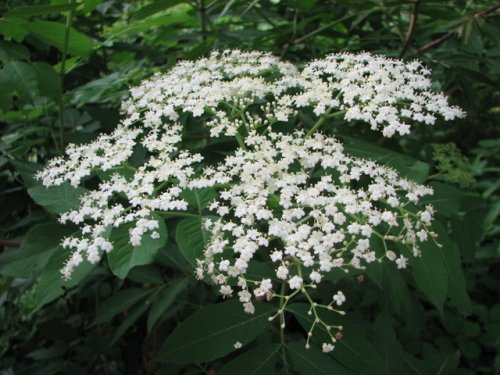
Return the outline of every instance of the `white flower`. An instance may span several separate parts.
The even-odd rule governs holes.
[[[400,255],[400,257],[395,261],[398,269],[402,269],[406,268],[407,264],[407,258],[403,257],[405,256]]]
[[[286,280],[289,273],[288,268],[285,266],[279,266],[276,272],[276,274],[279,279]]]
[[[64,157],[53,159],[37,176],[47,187],[69,183],[73,186],[99,178],[101,182],[82,196],[78,207],[62,214],[59,219],[62,223],[72,222],[81,228],[80,234],[63,239],[62,246],[73,251],[61,271],[66,279],[83,261],[98,262],[104,253],[115,251],[111,238],[117,227],[127,226],[130,244],[140,251],[145,239],[156,240],[161,236],[159,212],[170,214],[190,209],[183,193],[186,189],[212,188],[217,194],[207,208],[218,218],[202,221],[202,228],[210,235],[195,268],[196,277],[214,283],[225,299],[236,294],[246,313],[256,313],[252,299],[261,300],[305,294],[313,312],[320,307],[336,311],[332,305],[341,306],[347,299],[339,290],[328,305],[316,304],[307,291],[316,288],[332,269],[348,273],[354,268],[363,269],[367,263],[384,260],[371,247],[374,238],[396,248],[403,247],[420,257],[420,243],[437,235],[430,230],[434,214],[432,206],[422,207],[421,198],[433,194],[432,189],[402,177],[394,169],[348,155],[336,138],[317,132],[309,135],[308,129],[282,133],[276,123],[287,122],[290,129],[299,128],[305,115],[329,134],[330,117],[364,124],[386,137],[409,134],[416,123],[433,125],[439,117],[449,120],[463,116],[461,109],[449,105],[444,95],[431,90],[430,72],[418,62],[406,62],[366,53],[339,53],[311,62],[302,70],[267,53],[235,51],[212,52],[209,57],[177,63],[168,73],[155,75],[131,90],[130,98],[122,104],[123,119],[112,133],[102,135],[88,144],[67,146]],[[214,145],[212,138],[231,137],[240,146],[219,161],[207,164],[202,156],[184,148],[192,143],[182,141],[187,121],[195,127],[205,127],[207,136],[200,144]],[[147,151],[143,164],[133,168],[129,162],[137,146]],[[248,271],[263,262],[270,264],[272,279]],[[400,268],[406,268],[408,259],[389,250],[384,254]],[[317,318],[312,325],[320,324],[329,332],[332,327]],[[273,292],[273,281],[280,283],[282,292]],[[322,351],[331,352],[334,344],[324,343]],[[236,350],[243,344],[235,342]]]
[[[334,347],[334,345],[329,343],[323,343],[322,346],[322,350],[324,353],[328,353],[332,351],[333,351]]]
[[[297,276],[292,276],[294,277],[290,278],[288,282],[291,289],[299,289],[302,287],[303,281],[301,277]]]
[[[242,343],[238,341],[234,343],[234,348],[236,349],[240,349],[242,347]]]
[[[309,276],[312,281],[316,283],[320,283],[322,278],[321,274],[316,271],[312,271],[314,272],[311,272],[310,276]]]
[[[227,297],[231,296],[233,291],[231,287],[227,285],[222,285],[220,289],[220,293],[225,297]]]
[[[346,300],[346,298],[342,291],[338,291],[333,297],[334,302],[339,306],[341,306]]]

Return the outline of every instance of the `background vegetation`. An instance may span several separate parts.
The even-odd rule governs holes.
[[[237,374],[236,366],[272,374],[275,358],[263,363],[263,354],[273,350],[263,345],[277,333],[271,329],[259,338],[246,356],[237,352],[218,360],[200,363],[196,346],[190,352],[193,363],[177,365],[162,361],[158,354],[162,344],[176,326],[201,307],[219,299],[208,286],[193,279],[189,264],[171,241],[160,250],[154,264],[133,268],[123,280],[112,275],[106,262],[67,283],[53,275],[65,258],[58,241],[70,230],[58,224],[55,214],[75,204],[76,193],[65,189],[49,196],[32,174],[70,142],[82,143],[113,129],[119,119],[119,107],[129,88],[155,72],[167,70],[180,59],[194,59],[214,49],[233,48],[268,51],[299,64],[331,52],[363,50],[406,59],[418,58],[433,70],[435,85],[468,113],[466,119],[445,125],[422,127],[404,140],[389,140],[366,130],[349,128],[339,130],[350,152],[387,163],[412,178],[435,187],[434,205],[438,208],[439,220],[452,240],[446,249],[448,262],[439,259],[429,262],[425,281],[388,269],[369,268],[366,273],[337,280],[348,293],[349,328],[332,356],[317,356],[315,351],[304,352],[303,345],[290,344],[290,358],[302,358],[293,366],[299,374],[359,373],[364,374],[500,374],[499,222],[500,204],[500,89],[500,3],[487,0],[412,0],[284,0],[256,1],[163,0],[151,1],[113,0],[71,0],[33,1],[9,0],[0,2],[0,247],[0,370],[2,374]],[[289,341],[304,338],[300,312],[291,312]],[[179,219],[169,219],[171,239]]]

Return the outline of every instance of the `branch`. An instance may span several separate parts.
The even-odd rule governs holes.
[[[414,54],[418,54],[429,50],[441,44],[452,37],[456,31],[452,30],[440,37],[417,49]],[[473,14],[468,16],[467,18],[480,18],[478,17],[484,18],[489,16],[496,10],[500,8],[500,3],[487,9]]]
[[[347,15],[318,28],[302,37],[297,39],[292,43],[297,44],[321,32],[326,29],[327,29],[336,24],[342,22],[347,19],[351,17],[353,17],[353,15]]]
[[[413,36],[416,26],[418,16],[418,12],[420,4],[420,0],[413,0],[414,4],[414,5],[410,21],[406,38],[400,53],[399,57],[402,58],[406,52],[409,46]]]
[[[205,42],[207,39],[207,14],[206,16],[207,7],[205,3],[205,0],[200,0],[199,4],[200,20],[202,42]]]
[[[500,8],[500,3],[498,3],[498,4],[491,7],[483,11],[479,12],[475,14],[474,13],[474,17],[483,17],[488,15],[496,10]]]

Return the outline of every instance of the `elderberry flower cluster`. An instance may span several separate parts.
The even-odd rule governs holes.
[[[245,149],[240,149],[215,168],[206,168],[201,177],[192,181],[189,187],[198,188],[219,184],[231,187],[219,191],[219,198],[209,207],[220,219],[205,221],[206,228],[212,235],[202,258],[198,260],[197,275],[201,278],[207,274],[220,289],[220,293],[226,297],[237,294],[247,313],[254,313],[253,300],[276,294],[280,283],[286,283],[291,295],[307,294],[309,289],[315,289],[333,268],[344,271],[363,268],[366,264],[385,259],[395,262],[398,268],[405,268],[407,259],[398,251],[399,245],[409,247],[417,257],[420,253],[420,243],[436,235],[428,228],[434,212],[430,206],[417,208],[420,198],[433,193],[431,189],[399,176],[396,171],[369,161],[349,157],[336,139],[317,133],[307,139],[301,131],[289,135],[271,132],[265,135],[249,134],[245,139]],[[275,272],[274,282],[268,278],[254,280],[246,277],[247,270],[255,259],[271,264]],[[340,292],[334,296],[328,310],[334,304],[341,306],[345,300],[344,294]],[[377,249],[373,241],[382,241],[383,247]]]
[[[211,236],[197,262],[196,277],[211,279],[223,296],[239,298],[246,312],[254,313],[254,301],[277,296],[283,301],[277,314],[284,329],[284,311],[289,299],[299,295],[309,301],[314,319],[307,341],[318,323],[331,333],[331,342],[322,344],[325,352],[333,350],[336,338],[331,329],[342,329],[324,323],[318,315],[319,308],[344,314],[340,308],[347,299],[339,290],[327,305],[313,302],[310,294],[334,269],[346,272],[380,261],[394,262],[398,268],[406,268],[408,259],[401,253],[401,248],[409,248],[415,257],[420,255],[420,244],[436,237],[430,228],[434,208],[420,204],[422,197],[432,194],[432,190],[400,176],[395,170],[347,154],[337,139],[317,132],[332,117],[366,124],[388,137],[407,134],[414,123],[434,124],[438,116],[448,120],[463,116],[461,109],[449,105],[444,95],[432,91],[429,71],[416,62],[403,62],[369,54],[334,54],[307,64],[302,70],[269,54],[257,52],[223,51],[195,61],[182,61],[167,73],[158,74],[131,90],[130,98],[122,104],[123,119],[114,132],[102,135],[89,144],[67,146],[66,156],[52,160],[37,176],[46,187],[68,183],[76,187],[97,176],[101,182],[81,197],[79,208],[60,215],[61,223],[72,222],[80,227],[79,233],[65,239],[61,245],[74,251],[61,272],[68,279],[76,267],[86,260],[96,264],[106,252],[115,251],[109,233],[128,223],[130,243],[139,251],[145,234],[156,240],[160,235],[156,213],[186,211],[190,207],[181,194],[186,189],[213,188],[217,194],[209,209],[213,215],[203,223]],[[238,146],[221,161],[210,162],[193,152],[185,138],[193,126],[202,129],[203,142],[210,144],[213,138],[231,137]],[[250,277],[248,271],[256,261],[272,265],[272,276]],[[133,167],[128,162],[139,144],[148,154],[141,166]],[[300,114],[306,114],[315,124],[303,129]]]

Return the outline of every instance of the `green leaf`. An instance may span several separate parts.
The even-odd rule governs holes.
[[[196,208],[200,211],[206,207],[215,199],[216,195],[216,191],[212,188],[204,188],[200,189],[184,190],[182,193],[182,197],[191,205]]]
[[[374,326],[375,330],[375,345],[378,351],[382,356],[384,363],[385,370],[390,374],[401,374],[403,367],[402,357],[403,355],[403,349],[398,341],[397,342],[396,333],[394,327],[394,320],[386,313],[382,313],[377,316]]]
[[[58,102],[61,96],[60,78],[52,66],[43,62],[37,62],[32,64],[37,76],[38,87],[41,94],[50,98],[56,102]]]
[[[132,14],[131,20],[140,20],[167,9],[171,7],[179,4],[185,2],[182,0],[156,0],[155,2],[146,5],[142,7],[137,11]]]
[[[37,76],[35,71],[31,65],[25,62],[11,61],[4,66],[3,71],[12,84],[14,89],[19,95],[24,102],[30,103],[34,103],[34,97],[37,93]]]
[[[0,273],[11,277],[28,279],[32,277],[34,272],[43,268],[64,237],[75,231],[75,230],[56,223],[50,223],[46,224],[41,224],[32,228],[24,238],[20,248],[0,254]]]
[[[92,324],[93,325],[101,324],[109,321],[119,314],[124,312],[140,301],[148,297],[155,289],[134,288],[130,288],[118,292],[105,301],[103,305],[98,310],[95,318]]]
[[[61,213],[73,210],[78,209],[81,196],[88,192],[85,188],[79,187],[72,187],[69,183],[65,183],[58,186],[51,186],[49,187],[39,186],[28,189],[28,193],[33,200],[38,204],[42,206],[50,212],[57,213]]]
[[[207,218],[198,217],[200,218],[188,218],[183,220],[177,225],[175,237],[176,241],[181,252],[188,261],[194,266],[196,265],[196,259],[202,257],[204,248],[210,237],[210,233],[205,229],[204,222]]]
[[[256,310],[254,314],[248,314],[243,311],[242,305],[237,299],[221,303],[202,307],[179,325],[166,340],[158,355],[158,360],[174,363],[182,364],[204,362],[213,360],[224,356],[235,350],[234,345],[237,341],[243,345],[247,344],[253,340],[269,326],[268,318],[275,309],[271,304],[255,303]]]
[[[420,245],[421,251],[421,256],[417,257],[413,256],[405,245],[399,246],[402,252],[406,255],[413,270],[415,280],[419,288],[436,307],[442,315],[443,311],[443,305],[447,295],[448,289],[448,278],[447,271],[442,259],[440,252],[435,250],[429,243],[433,240],[429,239]]]
[[[345,142],[344,144],[344,148],[350,155],[368,159],[395,168],[401,175],[418,182],[425,182],[429,174],[430,168],[429,164],[425,163],[407,155],[383,148],[375,145],[352,137],[342,136]]]
[[[62,277],[61,270],[72,254],[72,250],[59,247],[58,246],[51,256],[43,270],[37,285],[35,300],[38,309],[39,308],[52,301],[63,294],[64,291],[77,285],[97,266],[85,260],[78,266],[74,270],[70,279],[66,280]]]
[[[194,16],[187,13],[176,13],[174,17],[170,14],[153,18],[141,20],[137,20],[128,24],[120,24],[107,30],[104,35],[107,39],[112,39],[121,36],[127,36],[136,34],[140,32],[151,30],[154,27],[171,27],[175,25],[182,25],[185,27],[193,27],[199,22]]]
[[[164,266],[175,269],[181,271],[191,273],[193,272],[193,267],[180,251],[177,245],[173,241],[169,241],[165,247],[161,248],[158,254],[157,259],[158,263]]]
[[[148,264],[153,262],[160,248],[166,244],[168,239],[168,234],[164,220],[160,218],[154,218],[159,222],[159,227],[155,231],[161,235],[158,239],[153,239],[150,232],[145,233],[142,238],[142,242],[140,246],[133,246],[130,242],[129,230],[134,227],[135,223],[128,223],[113,229],[110,236],[110,240],[113,244],[114,248],[107,256],[110,267],[113,273],[122,279],[126,277],[128,273],[133,267]]]
[[[382,357],[378,354],[376,350],[366,337],[364,332],[360,327],[359,322],[350,320],[337,314],[333,314],[325,312],[320,312],[320,316],[327,324],[334,325],[343,325],[344,328],[342,332],[343,336],[342,340],[338,341],[332,354],[337,361],[346,367],[356,372],[360,372],[368,374],[387,374],[384,368]],[[308,332],[313,324],[314,316],[307,313],[311,307],[307,304],[299,303],[295,303],[287,306],[286,310],[292,312],[306,333]],[[313,333],[312,340],[319,344],[331,341],[330,335],[322,325],[316,325]]]
[[[313,345],[308,349],[305,348],[306,343],[304,339],[303,341],[287,343],[286,348],[294,368],[300,375],[327,375],[336,374],[334,375],[355,374],[338,363],[329,355],[323,352]]]
[[[278,353],[281,347],[280,344],[274,343],[270,343],[266,344],[262,344],[239,355],[221,369],[218,373],[218,375],[232,375],[236,374],[241,375],[266,375],[275,373],[274,369]]]
[[[96,8],[102,3],[102,0],[84,0],[83,4],[80,6],[83,7],[83,12],[86,13],[86,14],[91,12]]]
[[[0,19],[0,34],[2,34],[8,39],[12,39],[17,42],[21,43],[29,32],[27,28],[27,21],[21,18],[13,17],[6,18]]]
[[[175,280],[164,288],[161,292],[157,301],[153,304],[149,313],[147,322],[148,332],[151,332],[152,328],[165,312],[171,307],[178,295],[180,293],[186,288],[189,283],[190,279],[188,278],[183,278],[181,279]]]
[[[144,314],[149,307],[148,300],[134,307],[129,313],[120,325],[113,336],[110,342],[110,346],[114,345],[123,335],[130,327],[135,322]]]
[[[5,16],[10,17],[18,17],[27,18],[33,16],[38,16],[52,14],[58,14],[67,11],[76,9],[76,4],[64,4],[60,5],[44,5],[22,6],[16,7],[7,11]]]
[[[413,302],[411,298],[411,294],[406,281],[401,271],[396,268],[395,264],[385,262],[383,265],[383,279],[382,286],[384,291],[391,301],[396,312],[410,316],[414,312],[413,308]],[[411,321],[412,324],[414,319],[408,318],[407,321]]]
[[[159,271],[152,265],[146,265],[140,266],[135,267],[131,270],[127,276],[128,279],[133,281],[137,283],[145,284],[160,285],[164,283],[163,277]]]
[[[4,61],[15,60],[30,60],[30,54],[27,48],[23,45],[12,42],[4,41],[0,41],[0,60]]]
[[[441,226],[438,222],[434,222],[432,229],[438,234],[437,242],[442,246],[438,246],[432,241],[428,240],[420,246],[428,252],[438,253],[444,266],[448,277],[448,295],[453,303],[464,316],[471,314],[471,302],[467,292],[466,281],[461,266],[460,254],[455,244],[450,239],[445,228]]]
[[[28,29],[32,34],[45,43],[55,47],[61,51],[64,51],[64,42],[66,26],[64,24],[50,21],[34,21],[27,25]],[[72,55],[85,56],[89,55],[92,51],[92,42],[90,38],[73,28],[70,28],[67,53]]]
[[[433,195],[422,198],[421,204],[430,204],[435,207],[437,212],[445,214],[459,214],[461,202],[464,197],[464,192],[454,186],[438,182],[433,182],[428,185],[434,189]]]
[[[458,350],[454,353],[453,353],[446,357],[440,365],[436,373],[436,375],[449,375],[454,374],[457,369],[459,365],[460,359],[460,353]]]

